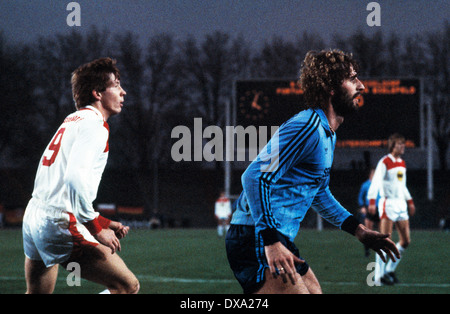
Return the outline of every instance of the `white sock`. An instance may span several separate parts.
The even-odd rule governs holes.
[[[107,289],[104,290],[99,293],[100,294],[111,294],[111,292]]]
[[[396,268],[400,262],[401,258],[402,257],[404,252],[406,249],[401,246],[400,243],[397,243],[396,246],[400,254],[400,258],[395,261],[389,260],[386,266],[386,271],[387,273],[392,272],[394,272]]]
[[[375,281],[379,281],[385,274],[385,267],[386,265],[378,254],[376,254],[375,275],[374,273],[374,275]],[[383,251],[382,253],[386,259],[386,255]]]

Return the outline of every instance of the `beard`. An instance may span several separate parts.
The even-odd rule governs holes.
[[[353,95],[350,94],[340,86],[335,92],[335,93],[331,98],[331,102],[336,113],[340,116],[345,117],[352,113],[356,112],[359,108],[358,103],[353,100],[361,94],[358,92]]]

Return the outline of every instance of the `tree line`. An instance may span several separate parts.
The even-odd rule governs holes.
[[[127,93],[123,114],[111,119],[111,147],[110,166],[135,168],[141,174],[157,171],[160,166],[177,167],[170,157],[171,130],[178,125],[193,127],[193,117],[202,117],[205,125],[225,126],[224,103],[231,99],[233,82],[238,79],[297,77],[301,63],[307,51],[334,48],[352,52],[361,64],[360,77],[412,76],[425,78],[425,101],[432,105],[434,116],[433,136],[439,152],[440,167],[447,170],[446,157],[450,136],[450,23],[445,22],[441,30],[430,33],[418,33],[411,36],[401,37],[394,33],[386,35],[379,31],[369,36],[359,29],[346,37],[335,36],[331,43],[325,42],[320,35],[303,32],[294,40],[287,40],[279,35],[269,39],[259,48],[240,35],[232,35],[219,31],[212,32],[199,39],[190,36],[180,39],[171,34],[163,33],[152,36],[144,41],[131,31],[112,36],[108,31],[92,28],[85,36],[73,30],[70,34],[42,37],[30,44],[11,45],[0,31],[0,90],[2,96],[0,122],[0,155],[6,166],[24,167],[37,164],[43,150],[64,117],[75,110],[71,94],[70,77],[72,71],[80,65],[99,57],[109,56],[117,59],[121,72],[122,84]],[[150,185],[151,176],[139,175],[141,186]]]

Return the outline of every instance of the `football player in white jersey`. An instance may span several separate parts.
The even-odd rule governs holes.
[[[42,155],[37,171],[33,193],[25,212],[23,224],[23,238],[25,257],[25,275],[27,286],[27,293],[53,293],[55,286],[59,263],[64,267],[73,262],[79,265],[79,277],[104,285],[109,293],[138,293],[140,283],[116,252],[121,250],[120,239],[127,235],[129,227],[102,217],[94,209],[92,204],[95,199],[102,174],[106,164],[109,150],[108,141],[109,135],[108,118],[121,112],[126,93],[120,85],[120,76],[115,60],[108,58],[101,58],[81,66],[72,73],[72,91],[77,111],[67,116],[55,134]]]
[[[383,157],[378,163],[368,193],[369,204],[368,211],[373,215],[376,211],[376,204],[377,193],[379,193],[378,207],[380,219],[380,233],[392,234],[394,222],[399,235],[399,241],[396,245],[398,250],[402,256],[410,243],[410,237],[409,216],[413,216],[415,212],[415,206],[410,193],[406,185],[406,166],[405,161],[400,157],[404,154],[405,148],[405,139],[402,135],[395,133],[389,137],[388,144],[389,154]],[[394,271],[402,258],[395,261],[390,260],[385,264],[378,255],[376,256],[375,281],[381,284],[388,284],[399,283]]]
[[[229,198],[227,197],[226,196],[224,191],[223,190],[220,194],[219,198],[216,200],[215,205],[215,218],[217,222],[218,226],[217,227],[217,233],[219,237],[222,237],[228,231],[231,217],[232,213],[231,203]]]

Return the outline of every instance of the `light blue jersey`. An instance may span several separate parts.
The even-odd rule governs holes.
[[[320,109],[308,109],[297,114],[281,126],[255,160],[251,163],[242,176],[243,191],[237,203],[237,208],[232,218],[231,224],[254,226],[257,234],[264,230],[275,229],[293,241],[299,231],[300,225],[310,207],[317,211],[322,217],[332,224],[338,227],[351,215],[333,196],[329,189],[330,171],[332,164],[336,139],[336,135],[331,130],[324,112]]]
[[[361,207],[366,206],[364,207],[368,207],[369,205],[369,200],[367,197],[368,191],[370,187],[371,183],[371,180],[367,180],[361,185],[360,190],[358,196],[358,205]]]

